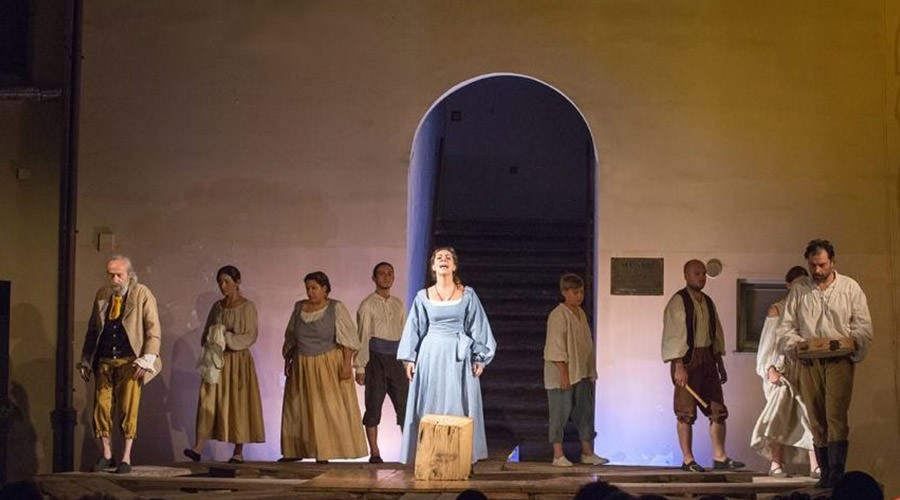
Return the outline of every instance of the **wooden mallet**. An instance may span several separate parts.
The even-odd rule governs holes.
[[[686,383],[685,383],[684,387],[699,404],[704,408],[708,408],[709,404],[704,400]]]

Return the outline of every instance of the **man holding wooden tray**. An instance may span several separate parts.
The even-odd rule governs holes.
[[[674,412],[677,418],[677,430],[680,448],[683,454],[682,470],[690,472],[705,472],[704,468],[696,462],[692,449],[692,427],[697,417],[697,406],[710,422],[710,436],[713,447],[713,470],[734,470],[744,467],[743,463],[729,458],[725,452],[726,420],[728,411],[724,403],[722,385],[728,380],[722,357],[724,350],[724,334],[713,300],[701,291],[706,285],[706,265],[698,260],[690,260],[684,266],[685,287],[672,296],[665,309],[662,342],[662,359],[671,364],[671,374],[674,387]]]
[[[782,353],[800,360],[799,375],[800,395],[808,411],[816,455],[822,472],[817,487],[832,488],[844,473],[848,447],[849,427],[847,417],[852,391],[855,364],[864,359],[871,344],[873,332],[866,296],[856,281],[846,276],[840,275],[834,270],[834,247],[828,240],[817,239],[809,242],[804,253],[811,276],[797,279],[787,298],[782,318],[776,330],[776,337]]]

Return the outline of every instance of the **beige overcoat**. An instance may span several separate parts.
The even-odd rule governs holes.
[[[161,371],[160,347],[161,343],[161,330],[156,299],[149,288],[134,281],[129,287],[124,307],[122,323],[134,353],[139,357],[145,354],[155,354],[154,373],[147,372],[143,378],[143,384],[147,383]],[[107,285],[99,289],[95,297],[84,344],[80,364],[89,366],[95,371],[97,360],[95,356],[101,333],[106,321],[105,312],[113,294],[112,286]]]

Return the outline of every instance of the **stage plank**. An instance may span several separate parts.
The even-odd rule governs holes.
[[[43,493],[54,499],[63,500],[77,500],[84,496],[102,493],[110,495],[119,500],[138,500],[142,498],[133,492],[116,484],[108,479],[94,475],[89,477],[71,476],[45,477],[37,482]]]
[[[706,494],[718,494],[735,498],[745,498],[801,490],[811,485],[809,478],[772,479],[753,471],[731,472],[687,473],[673,467],[583,466],[561,469],[546,463],[523,463],[509,464],[486,460],[477,464],[473,475],[465,481],[416,481],[411,467],[395,464],[374,465],[356,462],[318,464],[311,462],[276,463],[270,462],[250,462],[243,464],[201,463],[178,463],[171,466],[135,466],[133,474],[121,475],[109,473],[69,473],[44,475],[37,478],[42,489],[53,499],[76,500],[82,495],[104,491],[112,492],[117,497],[137,500],[145,498],[181,500],[280,500],[284,499],[317,500],[337,499],[356,500],[452,500],[464,489],[478,489],[492,500],[569,500],[582,485],[598,480],[607,481],[632,494],[655,493],[674,499],[690,499]]]

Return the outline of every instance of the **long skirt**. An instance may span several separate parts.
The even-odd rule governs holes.
[[[198,440],[212,439],[232,443],[258,443],[265,442],[265,434],[260,393],[254,361],[249,350],[225,351],[219,383],[213,385],[202,380],[199,394],[196,427]]]
[[[414,463],[418,441],[419,423],[426,414],[465,416],[473,419],[473,463],[488,457],[480,381],[472,372],[472,363],[467,351],[463,360],[457,356],[460,337],[457,333],[449,333],[430,331],[422,341],[419,351],[414,376],[410,384],[402,437],[401,463]]]
[[[368,454],[353,378],[340,381],[339,376],[343,359],[342,351],[339,347],[320,355],[295,357],[293,368],[286,381],[282,413],[281,451],[284,457],[297,458],[314,458],[321,460],[362,457]]]
[[[751,447],[767,459],[772,460],[770,448],[773,443],[781,444],[784,448],[784,462],[789,463],[808,463],[808,451],[814,447],[806,409],[795,389],[795,385],[790,382],[789,377],[783,377],[781,385],[773,385],[767,381],[763,382],[766,404],[761,413],[751,434]]]

